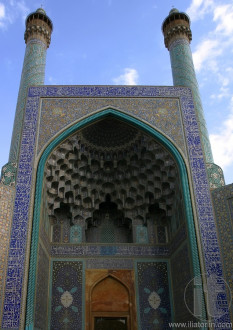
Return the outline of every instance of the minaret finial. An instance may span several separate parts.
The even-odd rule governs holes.
[[[164,36],[164,40],[165,46],[169,49],[170,46],[172,42],[178,38],[185,38],[189,43],[192,39],[192,34],[190,28],[190,20],[187,14],[180,12],[177,8],[173,7],[170,11],[168,16],[164,21],[162,25],[162,29]]]
[[[29,15],[26,19],[26,29],[24,37],[26,44],[29,40],[34,39],[39,39],[44,43],[46,44],[47,48],[49,47],[51,39],[51,35],[53,27],[52,21],[51,20],[46,14],[45,10],[41,7],[42,8],[39,8],[34,12]]]

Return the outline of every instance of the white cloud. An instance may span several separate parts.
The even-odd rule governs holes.
[[[227,55],[232,50],[233,42],[233,4],[219,4],[219,2],[215,0],[193,0],[189,9],[194,15],[196,20],[201,18],[200,12],[203,14],[212,14],[212,20],[211,29],[207,30],[203,38],[196,47],[193,56],[194,65],[197,72],[201,72],[203,77],[204,76],[208,77],[212,73],[212,79],[215,79],[220,86],[219,95],[213,95],[210,97],[221,99],[221,98],[230,96],[226,88],[233,80],[233,75],[227,71]]]
[[[210,12],[213,7],[214,3],[214,1],[212,0],[192,0],[191,4],[187,10],[186,11],[190,17],[192,21],[199,20],[197,19],[202,19],[206,14]]]
[[[219,77],[219,81],[220,81],[223,87],[224,88],[229,85],[230,79],[228,77],[221,74],[219,74],[218,77]]]
[[[11,0],[7,2],[7,5],[4,5],[4,4],[0,2],[0,28],[6,29],[8,25],[14,23],[15,20],[19,17],[21,17],[23,23],[26,17],[30,12],[29,8],[26,5],[24,0]]]
[[[130,68],[125,68],[124,70],[124,74],[121,75],[113,79],[113,82],[118,85],[137,85],[138,83],[138,73],[136,69]]]
[[[229,98],[227,97],[231,96],[231,94],[229,88],[222,87],[221,86],[218,94],[213,94],[209,97],[211,97],[211,99],[216,99],[220,100],[224,98]]]
[[[220,46],[220,42],[221,41],[217,40],[206,39],[201,42],[196,48],[195,52],[193,54],[193,58],[195,69],[198,71],[200,71],[205,63],[207,62],[209,66],[209,68],[211,67],[213,71],[217,69],[217,64],[213,59],[222,54],[222,49]]]
[[[5,7],[3,3],[0,3],[0,19],[3,19],[5,16]]]
[[[29,8],[26,6],[25,1],[15,1],[15,4],[18,9],[19,12],[23,20],[25,20],[27,16],[30,12]]]
[[[202,19],[208,15],[208,21],[212,16],[212,21],[210,21],[210,28],[206,27],[202,39],[197,46],[193,54],[193,58],[195,67],[200,76],[199,80],[212,83],[212,81],[216,82],[215,86],[218,87],[218,91],[215,91],[210,97],[216,104],[216,101],[220,102],[224,99],[226,100],[231,98],[230,109],[228,113],[227,119],[223,120],[214,131],[214,134],[210,134],[210,139],[215,163],[222,167],[225,170],[233,166],[233,99],[232,95],[233,67],[230,66],[232,53],[230,54],[233,44],[233,6],[232,1],[204,0],[192,0],[191,4],[187,11],[192,21],[196,21]]]
[[[231,36],[231,35],[233,31],[233,5],[227,4],[225,5],[217,6],[214,10],[214,16],[213,20],[218,23],[216,28],[216,32],[218,32],[222,33],[226,36]]]
[[[233,98],[232,96],[231,103],[231,111],[229,117],[224,121],[219,130],[219,133],[215,134],[210,134],[210,139],[215,163],[222,167],[224,169],[225,169],[231,165],[233,165]]]
[[[3,27],[4,27],[5,13],[5,7],[3,3],[0,3],[0,28]]]

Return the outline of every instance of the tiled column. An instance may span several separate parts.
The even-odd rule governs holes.
[[[214,162],[210,143],[200,96],[198,84],[193,63],[191,50],[189,45],[192,39],[192,34],[190,28],[190,20],[187,14],[180,12],[174,8],[170,12],[168,17],[164,21],[162,27],[165,45],[168,48],[170,55],[173,79],[174,86],[185,86],[192,89],[193,96],[196,113],[199,126],[202,146],[204,153],[205,162],[207,166],[210,188],[216,188],[225,184],[222,171]]]
[[[18,163],[19,154],[23,125],[25,104],[26,100],[28,87],[31,85],[43,85],[44,81],[46,57],[46,51],[49,46],[51,37],[52,27],[52,23],[51,21],[43,9],[39,8],[36,12],[31,13],[26,20],[26,28],[24,37],[26,44],[26,48],[20,84],[16,109],[13,132],[12,136],[8,167],[13,163]],[[6,184],[8,182],[2,182]]]

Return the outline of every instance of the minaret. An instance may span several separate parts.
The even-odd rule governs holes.
[[[207,166],[210,186],[212,188],[216,188],[225,184],[221,168],[214,164],[212,152],[202,106],[198,85],[194,68],[190,46],[190,43],[192,39],[192,34],[190,28],[190,20],[187,14],[178,11],[177,9],[173,8],[170,12],[168,16],[164,21],[162,25],[162,29],[164,36],[165,47],[168,48],[170,55],[173,79],[174,86],[185,86],[191,88],[192,90],[197,119],[199,124],[201,140],[204,154],[205,161]]]
[[[43,85],[44,81],[46,57],[46,51],[50,44],[51,36],[53,27],[51,19],[47,16],[45,12],[41,7],[29,15],[26,19],[26,30],[24,36],[26,48],[20,84],[17,103],[10,151],[9,162],[6,166],[10,166],[10,164],[18,163],[19,152],[22,132],[23,128],[24,111],[28,87],[31,85]]]

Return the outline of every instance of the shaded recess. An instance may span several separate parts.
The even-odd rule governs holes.
[[[78,243],[85,242],[98,243],[168,243],[179,227],[184,218],[183,213],[183,204],[179,177],[177,167],[171,154],[151,137],[140,130],[124,122],[109,116],[79,131],[64,141],[50,154],[45,167],[45,174],[43,200],[45,213],[44,218],[50,223],[46,225],[48,235],[53,243]]]

